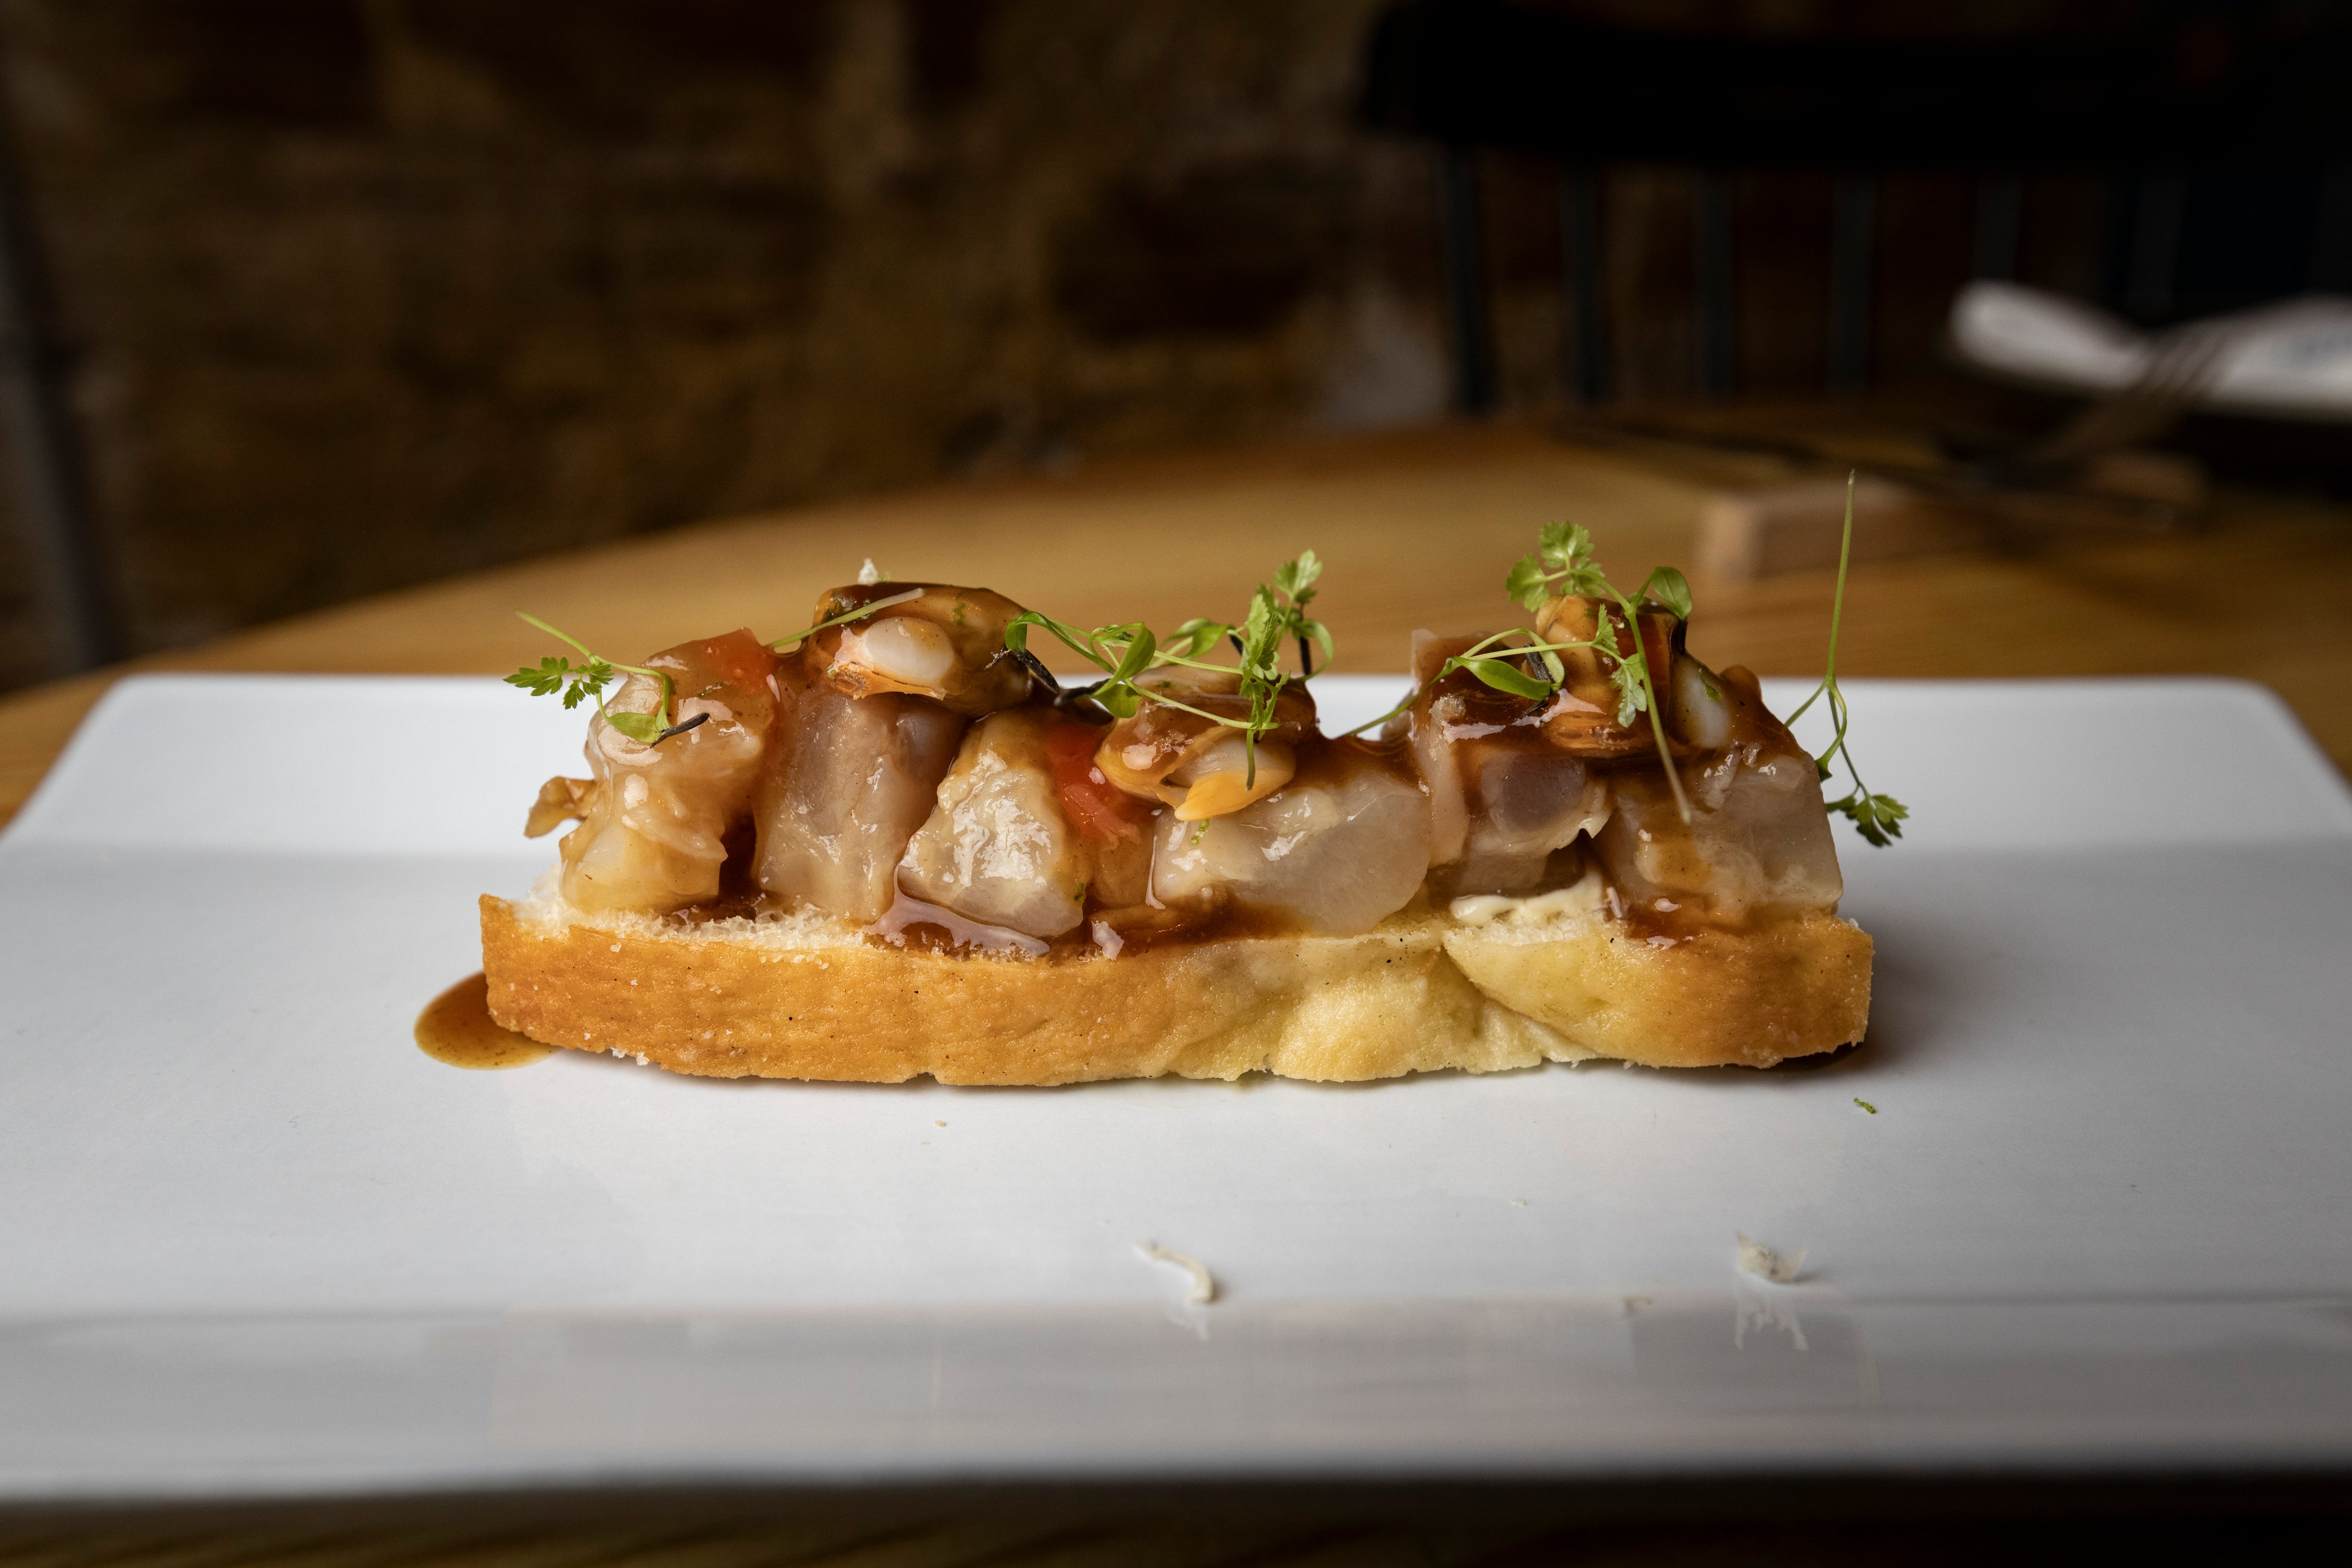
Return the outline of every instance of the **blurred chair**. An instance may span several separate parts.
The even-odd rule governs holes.
[[[94,667],[119,654],[112,599],[100,543],[95,536],[69,405],[68,356],[57,331],[53,302],[9,129],[0,116],[0,447],[9,486],[8,507],[22,536],[30,589],[42,620],[49,675],[66,675]]]
[[[2056,168],[2106,170],[2121,194],[2109,246],[2110,294],[2144,318],[2164,316],[2185,298],[2176,286],[2198,189],[2239,189],[2242,169],[2285,170],[2309,208],[2309,284],[2341,286],[2352,266],[2352,117],[2340,112],[2352,42],[2344,6],[2264,6],[2178,4],[2158,9],[2159,24],[2132,37],[1964,43],[1655,34],[1620,30],[1507,0],[1413,0],[1381,16],[1370,42],[1363,114],[1370,125],[1433,143],[1455,404],[1465,414],[1490,410],[1496,395],[1475,163],[1481,148],[1510,149],[1559,161],[1568,391],[1580,402],[1610,395],[1609,325],[1601,291],[1601,170],[1614,163],[1695,165],[1696,384],[1709,395],[1730,392],[1736,374],[1731,176],[1738,168],[1812,169],[1835,173],[1827,363],[1832,391],[1859,391],[1868,381],[1878,177],[1895,169],[1969,170],[1979,175],[1973,268],[1979,278],[2014,275],[2026,171]]]

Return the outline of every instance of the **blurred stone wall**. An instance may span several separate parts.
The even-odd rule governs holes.
[[[121,601],[123,652],[156,648],[424,579],[692,519],[943,477],[1073,464],[1116,453],[1430,419],[1446,399],[1427,155],[1360,132],[1352,107],[1371,0],[0,0],[1,88],[71,353],[70,399]],[[1819,387],[1828,185],[1795,180],[1743,186],[1743,381],[1756,391]],[[1679,173],[1620,171],[1607,197],[1622,386],[1634,395],[1688,387],[1689,196]],[[1540,410],[1560,403],[1558,216],[1549,170],[1496,158],[1486,175],[1507,405]],[[1892,188],[1880,371],[1898,379],[1932,362],[1935,322],[1967,263],[1966,189]],[[22,643],[25,605],[0,594],[0,657],[17,679],[40,671]],[[1679,19],[1752,24],[1751,5],[1684,5]]]

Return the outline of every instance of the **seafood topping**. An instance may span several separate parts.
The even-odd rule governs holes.
[[[757,835],[755,873],[760,889],[789,903],[804,903],[855,921],[878,920],[893,901],[896,869],[911,837],[931,813],[937,788],[953,763],[965,720],[929,698],[890,692],[849,697],[810,668],[819,658],[812,649],[783,683],[788,704],[752,802]]]
[[[896,875],[904,892],[971,920],[1043,938],[1056,937],[1080,925],[1091,871],[1089,846],[1062,807],[1048,741],[1053,731],[1069,726],[1046,709],[1019,709],[995,713],[973,725],[936,795],[937,805],[908,846]]]
[[[1555,747],[1586,759],[1615,759],[1650,752],[1654,742],[1645,722],[1621,723],[1621,693],[1598,652],[1589,647],[1567,647],[1557,652],[1565,677],[1540,720]],[[1601,637],[1602,607],[1588,597],[1568,595],[1549,600],[1536,616],[1536,637],[1548,644],[1591,642]],[[1685,623],[1669,613],[1645,608],[1638,614],[1642,641],[1652,671],[1664,671],[1680,648]],[[1612,606],[1607,609],[1609,634],[1631,648],[1622,614]]]
[[[820,597],[814,619],[822,622],[883,600],[900,599],[846,625],[827,628],[809,640],[825,681],[848,697],[894,693],[926,697],[965,717],[976,717],[1019,703],[1031,693],[1032,677],[1006,648],[1005,629],[1021,607],[992,591],[929,584],[880,583],[836,588]]]
[[[1519,893],[1534,889],[1554,870],[1550,858],[1606,822],[1610,810],[1606,785],[1582,758],[1558,746],[1546,721],[1549,704],[1492,689],[1462,668],[1444,673],[1445,662],[1474,644],[1475,638],[1441,638],[1424,631],[1415,637],[1414,658],[1421,692],[1401,724],[1432,804],[1432,893],[1443,899],[1471,893]]]
[[[1429,868],[1431,837],[1429,806],[1420,788],[1396,764],[1371,747],[1334,741],[1309,749],[1307,763],[1282,788],[1234,812],[1192,823],[1171,816],[1160,826],[1152,865],[1151,891],[1164,904],[1227,900],[1251,911],[1284,917],[1318,934],[1347,934],[1368,929],[1413,899]]]
[[[587,753],[593,778],[573,803],[584,808],[583,824],[562,842],[563,896],[580,909],[667,911],[712,898],[719,892],[726,832],[747,813],[777,709],[773,654],[747,630],[673,647],[647,661],[648,673],[635,673],[591,722]],[[614,726],[609,715],[657,712],[664,700],[662,676],[669,680],[677,730],[652,744],[631,738]],[[551,797],[560,779],[543,789],[534,820],[571,809]]]
[[[1095,765],[1112,786],[1131,797],[1168,805],[1179,821],[1192,822],[1234,812],[1281,789],[1296,773],[1297,743],[1316,732],[1313,698],[1297,682],[1285,687],[1275,700],[1276,727],[1251,743],[1238,725],[1249,717],[1249,703],[1239,692],[1239,680],[1209,672],[1187,670],[1137,682],[1145,699],[1133,716],[1114,724],[1095,754]]]
[[[586,817],[593,798],[593,780],[558,776],[547,779],[528,815],[524,830],[526,837],[535,838],[542,837],[566,822]]]
[[[1243,624],[1190,620],[1164,640],[1140,623],[1081,631],[979,588],[873,582],[827,592],[808,629],[772,645],[743,631],[669,649],[640,666],[617,665],[543,622],[581,658],[550,657],[507,678],[533,693],[595,704],[587,749],[591,778],[549,780],[529,815],[532,837],[579,818],[562,844],[562,894],[582,910],[808,907],[863,924],[876,939],[1039,955],[1070,947],[1116,956],[1130,942],[1210,936],[1230,914],[1250,928],[1337,935],[1362,932],[1422,899],[1532,895],[1570,886],[1597,868],[1622,916],[1730,925],[1788,910],[1833,910],[1843,889],[1828,814],[1844,813],[1874,844],[1899,836],[1904,807],[1863,787],[1826,804],[1820,782],[1836,758],[1853,771],[1833,658],[1818,693],[1841,728],[1818,763],[1764,705],[1755,676],[1741,668],[1713,671],[1685,648],[1692,595],[1681,574],[1662,568],[1629,596],[1600,573],[1583,530],[1559,525],[1510,572],[1507,587],[1530,620],[1486,638],[1414,636],[1414,689],[1376,742],[1323,737],[1306,682],[1329,634],[1305,614],[1321,565],[1306,552],[1259,588]],[[1086,692],[1060,692],[1020,644],[1037,626],[1104,672]]]
[[[1727,739],[1721,749],[1684,770],[1695,809],[1685,826],[1658,774],[1622,771],[1612,781],[1615,814],[1595,841],[1604,870],[1625,903],[1635,908],[1735,921],[1767,908],[1834,908],[1843,894],[1843,881],[1814,763],[1764,705],[1756,678],[1744,668],[1732,667],[1718,674],[1704,672],[1714,695],[1698,723],[1720,726]]]

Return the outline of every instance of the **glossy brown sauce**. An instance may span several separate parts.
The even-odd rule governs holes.
[[[530,1066],[553,1054],[556,1049],[498,1025],[488,1015],[487,979],[478,972],[445,991],[426,1005],[415,1023],[415,1039],[419,1048],[434,1059],[453,1067],[480,1070],[494,1070]]]
[[[1300,749],[1299,780],[1313,783],[1326,769],[1338,770],[1352,765],[1374,765],[1405,782],[1418,785],[1419,778],[1412,761],[1409,741],[1402,736],[1390,740],[1368,736],[1349,737],[1327,737],[1318,734],[1311,735]]]
[[[1231,939],[1286,937],[1307,934],[1307,927],[1287,916],[1246,906],[1228,899],[1213,899],[1165,906],[1142,905],[1092,912],[1084,931],[1090,948],[1107,952],[1139,952],[1155,948]]]
[[[1676,945],[1706,931],[1744,929],[1748,922],[1728,922],[1715,917],[1696,903],[1682,903],[1668,896],[1646,903],[1625,900],[1612,883],[1610,888],[1612,911],[1629,936],[1656,947]]]
[[[972,920],[950,909],[915,899],[900,889],[884,916],[865,931],[869,943],[929,952],[948,952],[965,949],[1001,954],[1042,957],[1051,949],[1047,942],[1011,929]]]

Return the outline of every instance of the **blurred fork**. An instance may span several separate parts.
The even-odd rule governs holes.
[[[2005,488],[2040,487],[2061,479],[2090,459],[2157,437],[2174,426],[2210,385],[2234,335],[2226,326],[2190,321],[2156,336],[2138,375],[2125,386],[2090,405],[2049,438],[2020,453],[1970,464],[1957,477],[1968,481]]]

